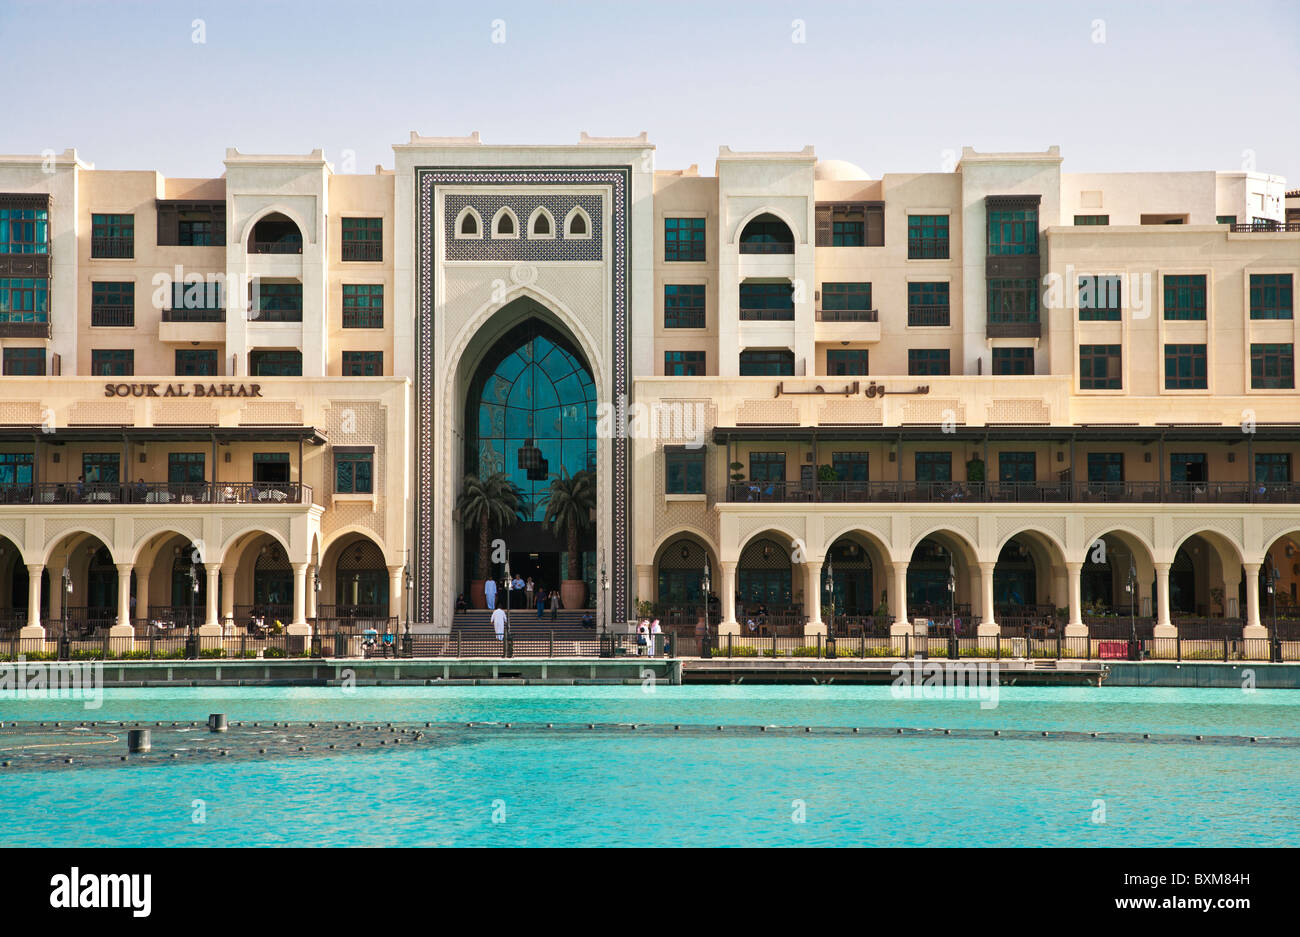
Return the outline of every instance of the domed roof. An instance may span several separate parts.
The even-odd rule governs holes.
[[[853,181],[870,180],[869,173],[854,164],[844,160],[819,160],[815,166],[814,177],[816,181]]]

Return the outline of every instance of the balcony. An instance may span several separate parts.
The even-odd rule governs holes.
[[[254,240],[249,241],[248,250],[249,254],[302,254],[302,243],[300,239],[289,239],[270,241]]]
[[[225,339],[225,310],[217,308],[178,308],[162,310],[159,332],[159,340],[164,343],[186,343],[190,342],[213,343],[223,343]]]
[[[818,309],[816,313],[815,339],[820,342],[879,342],[881,335],[878,309],[855,309],[851,310],[829,309]]]
[[[1279,222],[1271,221],[1259,221],[1243,224],[1233,224],[1229,227],[1232,233],[1289,233],[1300,232],[1300,222]]]
[[[347,262],[380,262],[383,258],[383,243],[379,240],[354,241],[343,241],[341,245],[341,260]]]
[[[992,313],[989,317],[986,327],[986,337],[991,338],[1037,338],[1041,336],[1041,323],[1037,313]]]
[[[51,326],[47,317],[40,320],[14,317],[22,314],[0,315],[0,338],[26,338],[49,339],[51,334]]]
[[[949,237],[917,237],[908,239],[908,259],[949,259]]]
[[[725,500],[734,503],[860,503],[871,502],[904,503],[1110,503],[1300,504],[1300,483],[1269,483],[1229,482],[1207,483],[1114,482],[992,482],[988,483],[893,481],[869,482],[787,482],[747,481],[728,483]]]
[[[38,484],[11,483],[0,485],[0,504],[42,505],[203,504],[311,504],[312,492],[311,486],[286,482],[218,482],[215,486],[209,483],[138,482],[134,483],[68,483],[42,482]]]
[[[161,321],[179,323],[209,323],[225,321],[225,310],[221,308],[176,308],[162,310]]]
[[[740,321],[749,321],[793,322],[795,317],[793,306],[786,308],[748,308],[741,306],[740,311]]]
[[[91,327],[134,327],[134,307],[130,305],[104,305],[92,306],[91,313]]]
[[[253,322],[276,323],[302,323],[302,308],[297,308],[265,308],[250,311],[248,321]]]
[[[951,325],[950,304],[933,304],[931,305],[908,305],[908,327],[946,327]]]
[[[134,238],[129,236],[96,236],[91,238],[91,259],[131,259],[134,255]]]

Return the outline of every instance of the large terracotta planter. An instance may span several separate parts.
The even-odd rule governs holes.
[[[469,599],[471,607],[475,609],[486,609],[487,606],[485,594],[485,580],[473,580],[470,585],[470,594]]]
[[[563,580],[561,584],[561,604],[565,610],[585,608],[586,584],[583,580]]]

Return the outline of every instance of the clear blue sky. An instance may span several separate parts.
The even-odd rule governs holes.
[[[1048,0],[969,2],[709,2],[388,2],[384,0],[87,2],[0,0],[7,96],[0,125],[0,153],[30,153],[72,146],[102,169],[156,169],[173,176],[220,175],[227,145],[246,152],[301,153],[321,146],[340,172],[345,149],[354,151],[356,172],[392,164],[392,147],[414,129],[426,135],[461,135],[479,129],[487,142],[567,143],[583,129],[597,136],[650,132],[659,169],[697,164],[710,175],[719,143],[746,149],[794,149],[811,142],[821,158],[850,159],[870,172],[938,170],[947,151],[1063,147],[1066,171],[1240,169],[1244,151],[1253,151],[1257,168],[1300,182],[1300,1],[1242,0],[1217,3]],[[793,20],[803,20],[807,41],[792,43]],[[505,20],[505,43],[493,43],[493,20]],[[192,42],[194,19],[204,20],[205,43]],[[1104,20],[1105,43],[1094,42],[1094,20]]]

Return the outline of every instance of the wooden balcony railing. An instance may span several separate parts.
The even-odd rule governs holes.
[[[110,483],[42,482],[38,484],[9,483],[0,485],[0,504],[76,504],[80,505],[163,504],[311,504],[312,488],[298,483],[253,483],[219,482],[215,485],[208,483],[160,483],[156,482]]]
[[[879,322],[879,310],[871,309],[845,309],[841,310],[831,309],[818,309],[816,313],[816,321],[831,322]]]
[[[949,238],[925,237],[919,238],[909,238],[908,245],[908,259],[949,259]]]
[[[376,240],[367,240],[363,241],[343,241],[341,245],[341,260],[353,262],[375,262],[382,261],[383,247],[382,241]]]
[[[191,322],[200,323],[225,322],[225,310],[221,308],[203,308],[183,308],[163,309],[161,315],[161,321],[178,323]]]
[[[100,236],[91,238],[91,257],[97,259],[101,258],[114,259],[128,259],[133,258],[133,253],[134,238],[127,236]]]
[[[917,304],[908,306],[908,326],[923,327],[945,327],[950,325],[950,304]]]
[[[129,305],[115,305],[92,306],[91,313],[91,327],[134,327],[134,307]]]
[[[48,339],[51,334],[51,325],[47,317],[42,321],[28,321],[16,320],[11,317],[0,316],[0,338],[31,338]]]

